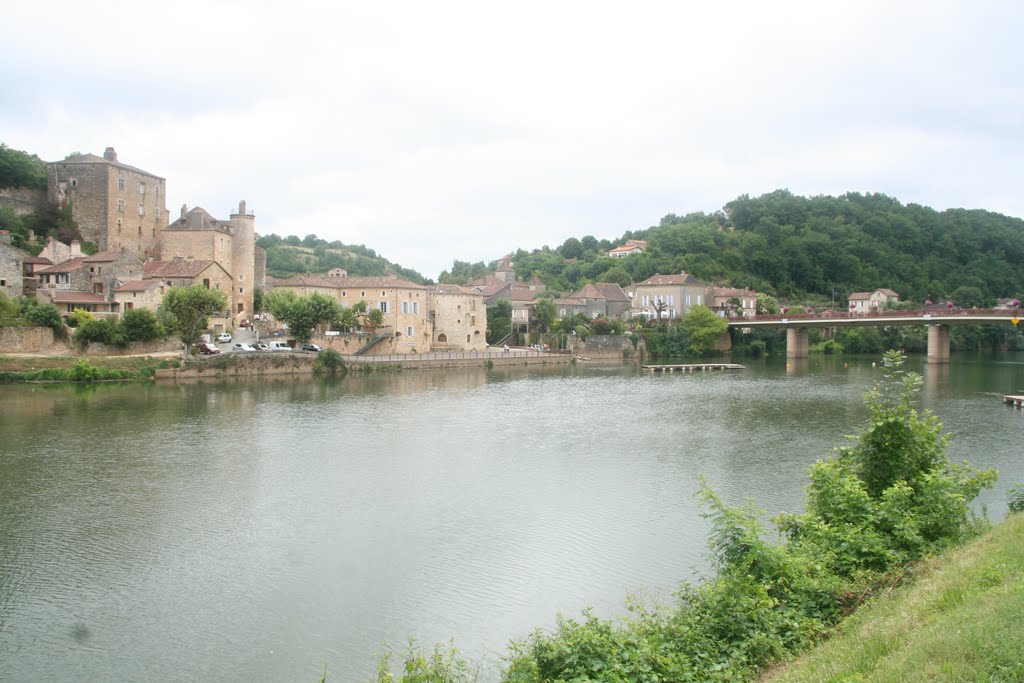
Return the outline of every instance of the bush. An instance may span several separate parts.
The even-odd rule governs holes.
[[[154,313],[145,309],[129,309],[124,311],[118,323],[122,333],[128,342],[143,342],[154,341],[166,336],[163,327],[158,321]]]
[[[1008,505],[1011,512],[1024,512],[1024,486],[1018,484],[1016,487],[1009,489],[1008,493],[1009,499]]]
[[[333,373],[339,371],[345,371],[346,367],[343,357],[340,353],[333,349],[328,348],[320,351],[314,366],[316,372],[325,371]]]
[[[80,324],[75,333],[74,337],[75,345],[84,350],[90,343],[100,343],[115,347],[123,347],[127,345],[128,341],[123,332],[116,321],[106,318],[88,320]]]
[[[58,310],[54,304],[38,304],[32,299],[25,299],[22,307],[24,316],[31,322],[36,325],[49,328],[53,330],[56,337],[63,339],[67,337],[67,332],[64,323]]]

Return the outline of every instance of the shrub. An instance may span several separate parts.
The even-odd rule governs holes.
[[[165,337],[165,332],[154,313],[145,309],[129,309],[124,311],[118,323],[121,331],[128,342],[145,342],[152,341]]]
[[[66,329],[64,323],[56,306],[52,304],[36,304],[34,299],[25,299],[23,305],[23,312],[26,318],[31,322],[36,325],[44,327],[48,327],[54,331],[56,338],[65,339],[67,335]]]
[[[80,324],[75,333],[74,338],[76,346],[83,349],[91,343],[100,343],[116,347],[122,347],[127,345],[128,341],[116,321],[106,318],[99,318],[86,321]]]
[[[333,349],[328,348],[320,351],[314,366],[316,372],[325,371],[333,373],[339,371],[344,371],[346,367],[343,357],[340,353]]]
[[[1018,484],[1016,487],[1009,489],[1008,493],[1009,497],[1009,501],[1008,505],[1011,512],[1024,512],[1024,486]]]

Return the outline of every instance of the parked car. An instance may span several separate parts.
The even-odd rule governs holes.
[[[291,346],[288,345],[288,343],[280,341],[270,341],[269,346],[270,350],[275,351],[291,351]]]
[[[211,355],[218,354],[221,352],[219,348],[212,343],[208,342],[202,342],[197,345],[197,353],[205,355]]]
[[[310,343],[302,345],[301,349],[304,351],[309,351],[319,353],[322,349],[316,344]]]
[[[272,350],[271,347],[264,343],[260,342],[251,345],[258,351],[268,351]]]
[[[230,333],[225,332],[218,335],[217,340],[218,343],[229,343],[232,341],[232,337]]]
[[[234,351],[248,352],[257,350],[251,345],[244,343],[236,343],[233,347]]]
[[[251,325],[250,321],[246,319],[246,320],[241,321],[239,324],[240,327],[247,328]]]

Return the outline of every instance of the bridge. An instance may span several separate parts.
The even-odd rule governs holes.
[[[972,309],[876,311],[863,313],[836,311],[827,311],[822,313],[789,315],[762,315],[752,318],[742,318],[728,319],[729,326],[743,328],[783,328],[787,330],[787,358],[796,359],[808,357],[808,328],[834,328],[856,326],[874,326],[879,327],[918,325],[928,325],[927,363],[950,363],[950,326],[1002,323],[1008,323],[1016,326],[1024,315],[1024,309]]]

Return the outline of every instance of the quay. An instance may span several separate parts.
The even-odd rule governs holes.
[[[730,370],[745,369],[745,365],[735,364],[713,363],[715,364],[690,364],[668,365],[641,365],[642,369],[649,370],[656,372],[688,372],[718,370]]]
[[[1024,408],[1024,396],[1020,395],[1003,395],[1003,403],[1012,405],[1015,407],[1020,407]]]

